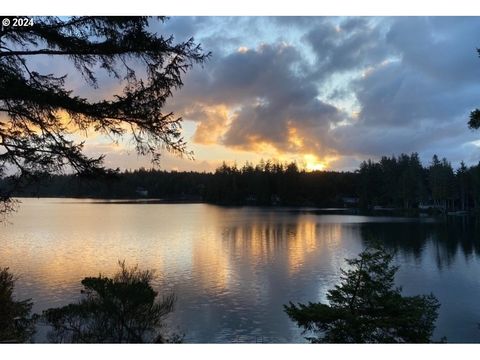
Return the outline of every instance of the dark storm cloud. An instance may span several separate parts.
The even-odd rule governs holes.
[[[434,120],[438,122],[449,121],[459,114],[459,109],[465,110],[474,105],[474,93],[469,87],[457,86],[453,87],[449,84],[432,77],[428,74],[407,66],[401,62],[395,61],[378,67],[364,78],[354,83],[352,88],[362,106],[361,117],[361,124],[366,125],[401,127],[410,126],[414,123]]]
[[[477,84],[480,77],[480,68],[476,48],[480,46],[478,38],[480,31],[480,17],[462,17],[460,18],[400,18],[393,22],[386,37],[386,41],[395,48],[396,52],[401,55],[403,64],[437,80],[455,86],[462,86],[466,84]]]
[[[385,46],[381,24],[376,24],[375,19],[363,18],[348,18],[334,23],[330,18],[325,18],[306,34],[304,39],[312,48],[316,56],[316,66],[317,72],[325,77],[329,75],[333,72],[346,71],[350,71],[367,66],[371,66],[376,64],[387,56],[388,52],[388,46]]]
[[[208,32],[208,37],[200,38],[201,43],[210,43],[215,51],[210,61],[202,68],[198,68],[188,74],[182,91],[175,95],[172,108],[199,123],[196,142],[218,142],[228,147],[254,149],[256,144],[267,143],[281,152],[315,153],[320,156],[337,153],[354,159],[416,151],[427,154],[449,154],[453,160],[478,161],[480,150],[471,144],[479,136],[467,129],[466,123],[469,111],[480,104],[480,63],[475,50],[479,45],[480,18],[240,18],[235,28],[235,18],[204,20],[197,28],[200,33],[210,25],[218,30]],[[292,41],[293,33],[298,41]]]
[[[318,91],[315,81],[296,69],[303,61],[301,55],[294,47],[283,44],[265,45],[255,49],[243,49],[214,60],[203,71],[193,73],[189,78],[180,96],[176,96],[173,105],[177,109],[191,114],[192,99],[206,107],[222,104],[234,110],[230,119],[231,124],[223,133],[219,133],[217,141],[227,146],[243,149],[255,149],[258,143],[267,143],[282,151],[311,151],[321,153],[327,150],[323,146],[324,138],[331,124],[337,123],[343,119],[341,112],[335,107],[317,99]],[[292,135],[294,131],[309,133],[302,145],[292,142]],[[205,116],[194,119],[200,122],[206,121]]]
[[[337,129],[332,135],[340,152],[358,153],[369,156],[379,156],[383,154],[418,151],[424,154],[449,154],[451,160],[457,163],[463,159],[473,162],[479,161],[480,150],[468,143],[478,138],[478,134],[473,133],[467,129],[466,124],[469,112],[478,105],[480,90],[480,62],[475,55],[476,38],[471,35],[480,32],[480,19],[450,19],[400,18],[393,21],[386,36],[385,47],[390,47],[392,53],[397,59],[376,66],[363,77],[352,82],[351,89],[355,94],[361,107],[359,117],[353,125]]]
[[[386,55],[387,50],[379,39],[384,38],[386,20],[375,18],[344,18],[322,17],[271,17],[269,18],[250,18],[249,29],[245,29],[245,36],[253,36],[263,34],[257,29],[262,28],[271,32],[269,42],[273,39],[278,42],[289,38],[289,33],[299,36],[292,45],[307,45],[316,57],[315,67],[311,71],[348,70],[375,63]]]

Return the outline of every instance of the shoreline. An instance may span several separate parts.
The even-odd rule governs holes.
[[[118,205],[135,204],[153,205],[158,204],[202,204],[236,208],[245,207],[260,208],[283,209],[288,209],[294,211],[303,211],[307,213],[320,215],[326,214],[373,216],[399,217],[424,219],[429,218],[478,218],[480,214],[474,210],[468,211],[454,211],[450,212],[426,211],[421,211],[418,209],[401,209],[393,208],[371,209],[366,209],[347,207],[324,206],[309,204],[299,205],[277,204],[261,204],[245,203],[241,204],[235,203],[217,203],[196,199],[171,199],[149,198],[104,198],[82,197],[54,197],[50,196],[46,197],[18,196],[12,197],[20,201],[23,199],[39,199],[73,200],[71,201],[64,201],[64,203],[76,203],[76,200],[82,200],[89,203],[98,204],[120,204]]]

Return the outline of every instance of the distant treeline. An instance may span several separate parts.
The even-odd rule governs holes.
[[[296,163],[281,163],[273,161],[261,161],[258,165],[246,164],[241,167],[224,164],[213,173],[165,171],[140,169],[132,171],[114,172],[109,176],[97,178],[85,178],[73,175],[57,175],[40,178],[20,191],[16,191],[15,196],[100,198],[111,199],[124,199],[144,197],[162,199],[166,201],[199,201],[211,203],[233,205],[303,205],[329,207],[342,207],[415,209],[428,207],[444,211],[451,210],[467,210],[480,207],[480,165],[467,167],[462,163],[458,169],[454,169],[446,159],[439,160],[435,155],[428,166],[421,165],[418,154],[414,153],[410,155],[403,154],[397,157],[384,157],[378,162],[369,160],[362,163],[359,169],[353,172],[320,171],[308,172],[299,169]],[[1,181],[0,186],[4,188],[8,187],[9,177]]]
[[[428,166],[422,166],[417,153],[411,155],[402,154],[398,157],[384,157],[378,162],[367,161],[362,163],[357,173],[358,177],[357,193],[360,207],[367,208],[376,206],[393,207],[406,209],[419,208],[432,208],[445,211],[450,210],[459,210],[480,209],[480,162],[477,166],[468,167],[462,162],[459,168],[454,170],[451,165],[444,157],[441,161],[435,154]]]

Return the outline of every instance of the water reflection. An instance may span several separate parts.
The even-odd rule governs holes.
[[[387,223],[383,222],[377,223],[368,223],[361,227],[361,237],[366,246],[370,241],[379,241],[389,248],[400,253],[405,257],[412,257],[413,261],[419,262],[425,257],[424,253],[428,244],[432,244],[435,250],[433,255],[438,271],[455,265],[455,259],[459,251],[466,260],[480,256],[480,227],[478,222],[474,219],[466,217],[454,217],[432,222],[423,222],[415,221],[404,223]]]
[[[257,337],[279,342],[303,342],[300,332],[282,311],[282,305],[291,300],[301,302],[324,300],[326,292],[338,282],[340,267],[345,266],[345,258],[355,257],[372,239],[376,239],[397,252],[396,261],[402,266],[397,280],[409,294],[434,292],[442,304],[435,338],[446,335],[450,341],[479,341],[476,322],[480,321],[480,283],[477,276],[480,272],[480,233],[478,223],[460,219],[444,221],[338,215],[321,215],[293,209],[257,208],[233,208],[196,204],[102,204],[76,200],[26,199],[9,225],[2,226],[0,234],[0,266],[8,266],[20,276],[17,293],[20,298],[32,297],[35,303],[34,311],[66,304],[79,296],[81,278],[101,272],[110,275],[115,272],[117,259],[125,259],[128,265],[138,263],[142,268],[156,269],[159,276],[155,284],[159,289],[174,290],[178,298],[177,309],[171,318],[172,324],[187,333],[186,340],[192,342],[232,342],[243,336],[253,342]]]
[[[245,224],[241,226],[232,226],[224,229],[223,234],[224,245],[231,251],[242,256],[249,258],[256,264],[270,262],[275,256],[281,252],[286,252],[287,256],[287,269],[292,274],[296,272],[301,268],[309,254],[315,251],[321,246],[325,244],[329,246],[340,241],[342,228],[338,223],[328,227],[321,227],[316,223],[312,217],[305,216],[296,218],[294,223],[285,223],[265,222],[261,223]]]

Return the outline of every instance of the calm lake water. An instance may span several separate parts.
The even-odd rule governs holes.
[[[170,316],[170,325],[186,335],[186,342],[304,342],[303,336],[283,311],[283,303],[293,302],[324,301],[327,291],[339,282],[340,267],[345,266],[345,258],[355,257],[371,239],[377,239],[396,252],[395,261],[400,267],[396,281],[406,295],[433,293],[441,303],[434,340],[446,335],[448,342],[480,342],[480,228],[468,219],[443,220],[322,214],[306,209],[239,207],[233,208],[201,204],[133,204],[97,203],[88,200],[66,199],[23,199],[19,211],[9,218],[9,223],[0,225],[0,267],[9,267],[18,277],[16,292],[18,298],[33,298],[35,312],[67,304],[79,298],[82,278],[100,273],[111,275],[117,270],[117,261],[125,259],[128,264],[137,264],[144,269],[155,269],[158,278],[154,284],[160,294],[174,291],[178,299],[175,312]],[[45,341],[45,329],[40,328],[36,341]]]

